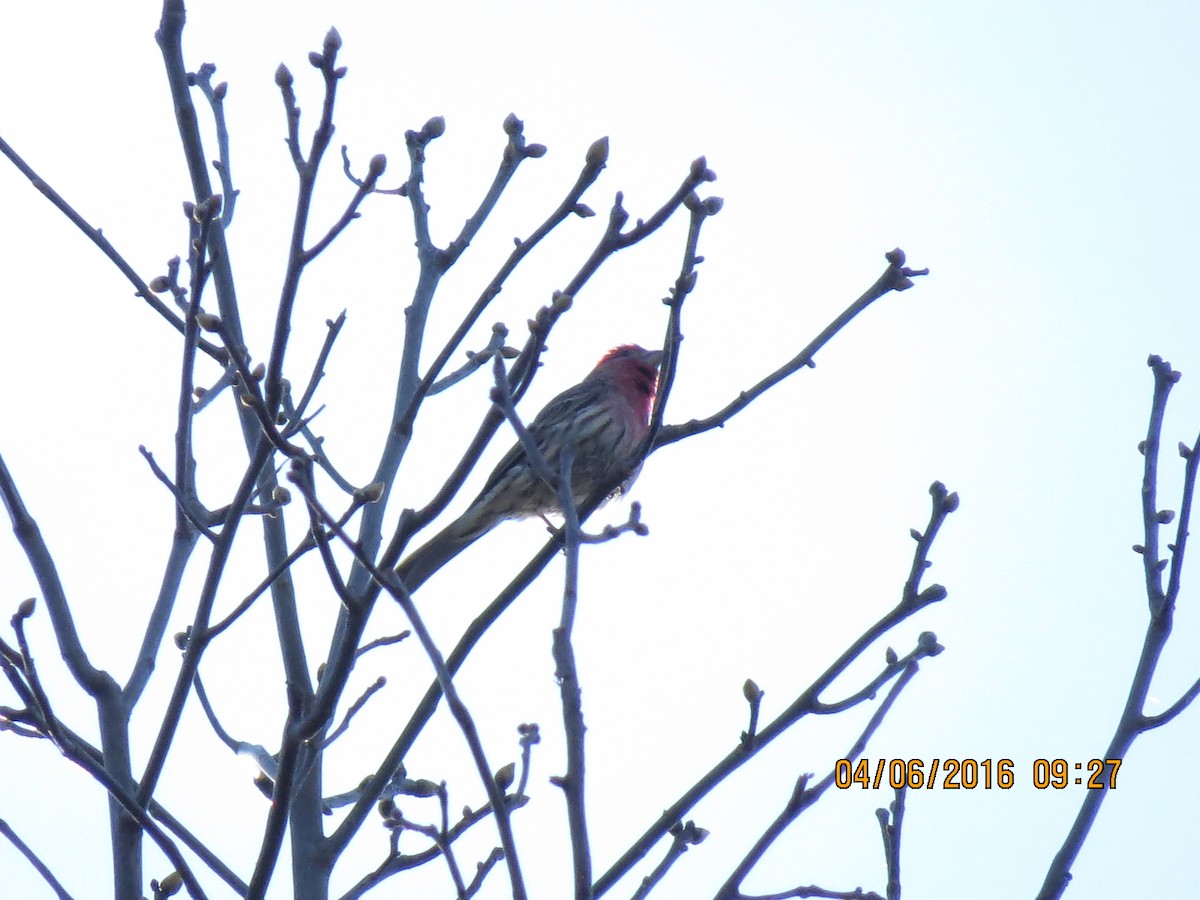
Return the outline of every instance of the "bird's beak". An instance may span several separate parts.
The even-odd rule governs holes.
[[[663,351],[659,350],[653,350],[651,351],[646,351],[643,357],[643,361],[656,367],[660,366],[663,358]]]

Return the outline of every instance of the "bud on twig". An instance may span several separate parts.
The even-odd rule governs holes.
[[[406,784],[404,792],[409,795],[420,798],[436,796],[440,793],[440,785],[427,779],[417,779]]]
[[[324,38],[323,49],[326,54],[332,56],[342,47],[342,40],[339,33],[335,27],[331,27]]]
[[[600,168],[604,167],[607,161],[609,153],[609,138],[606,136],[595,141],[589,148],[586,154],[585,159],[586,163],[589,168]]]
[[[944,649],[938,642],[935,633],[931,631],[921,632],[918,638],[918,646],[929,656],[934,656],[940,654]]]
[[[515,779],[515,763],[510,762],[504,766],[495,773],[494,779],[497,786],[502,792],[506,792]]]
[[[752,679],[747,678],[743,686],[743,694],[746,700],[751,703],[756,703],[761,699],[763,692]]]
[[[378,481],[368,485],[361,490],[361,496],[364,501],[368,503],[373,503],[382,498],[385,487],[384,482]]]
[[[428,140],[433,140],[443,135],[445,131],[445,119],[441,116],[434,116],[427,121],[423,127],[421,133]]]
[[[937,602],[943,599],[947,596],[947,591],[945,587],[939,584],[934,584],[922,591],[918,596],[918,600],[924,603],[930,603]]]
[[[183,885],[183,879],[181,875],[178,871],[173,871],[168,876],[158,883],[158,892],[161,897],[170,897],[176,894]]]

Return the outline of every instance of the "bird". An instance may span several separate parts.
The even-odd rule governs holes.
[[[558,394],[537,415],[526,429],[551,470],[557,475],[562,469],[562,450],[572,447],[572,495],[576,503],[583,503],[596,489],[616,484],[613,495],[627,492],[640,470],[639,450],[649,430],[649,418],[655,395],[662,352],[627,343],[609,350],[582,381]],[[516,443],[498,463],[480,492],[464,513],[402,561],[396,571],[408,591],[413,592],[435,572],[502,521],[561,511],[556,490],[544,481],[529,461],[522,442]]]

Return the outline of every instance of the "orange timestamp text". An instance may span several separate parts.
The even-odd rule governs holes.
[[[835,764],[834,783],[838,788],[845,789],[857,786],[861,788],[958,789],[1012,789],[1016,783],[1016,766],[1012,759],[934,758],[927,762],[922,759],[862,759],[855,760],[841,759]],[[1032,766],[1032,785],[1038,789],[1062,789],[1072,785],[1085,786],[1090,790],[1115,789],[1121,759],[1092,759],[1084,763],[1058,759],[1036,759]]]

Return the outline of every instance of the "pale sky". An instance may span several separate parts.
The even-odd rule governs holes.
[[[211,60],[225,82],[239,205],[230,236],[250,350],[266,355],[295,194],[274,70],[282,60],[294,72],[306,129],[319,109],[319,80],[305,59],[334,24],[344,40],[336,135],[315,215],[330,222],[350,195],[336,154],[344,142],[358,170],[383,151],[391,186],[406,172],[403,132],[442,114],[447,133],[429,148],[426,184],[436,242],[447,243],[490,183],[511,111],[549,154],[525,163],[491,222],[443,285],[430,327],[430,352],[510,249],[571,185],[591,141],[610,137],[609,168],[585,199],[600,215],[563,231],[506,289],[472,346],[501,318],[521,343],[526,320],[581,264],[618,189],[633,217],[650,215],[704,153],[726,207],[706,225],[668,422],[707,415],[791,357],[875,279],[894,245],[932,274],[856,319],[806,370],[769,393],[726,427],[654,454],[633,491],[652,533],[585,552],[577,647],[587,720],[593,848],[598,871],[735,743],[747,720],[740,686],[750,676],[765,690],[763,717],[770,720],[899,597],[935,478],[962,496],[934,548],[928,578],[950,592],[867,654],[860,680],[931,629],[947,651],[925,663],[869,747],[866,758],[1013,759],[1016,788],[911,793],[902,846],[905,897],[1032,898],[1083,799],[1083,789],[1035,790],[1033,759],[1101,757],[1122,709],[1146,623],[1139,493],[1154,352],[1182,371],[1164,426],[1160,505],[1177,510],[1183,463],[1171,448],[1200,430],[1200,356],[1195,284],[1200,10],[1188,3],[700,2],[370,4],[193,2],[183,44],[191,69]],[[7,163],[0,165],[0,253],[7,319],[0,374],[0,449],[50,544],[93,659],[124,680],[163,566],[172,520],[170,498],[148,472],[137,446],[171,458],[180,342],[105,259]],[[159,9],[149,0],[103,5],[74,1],[6,8],[0,134],[150,279],[187,243],[180,202],[191,198],[154,36]],[[330,317],[349,311],[320,396],[326,445],[353,479],[368,481],[382,438],[415,268],[407,203],[377,196],[309,274],[297,306],[292,380],[302,381]],[[528,808],[514,818],[535,899],[564,897],[570,868],[561,796],[546,780],[562,771],[561,720],[549,646],[562,584],[557,563],[502,623],[458,685],[479,713],[491,759],[515,760],[517,723],[541,724]],[[1189,896],[1200,790],[1188,767],[1200,735],[1198,709],[1135,742],[1076,866],[1068,897]],[[781,807],[800,772],[826,773],[872,712],[803,723],[687,816],[712,834],[680,861],[656,897],[709,897]],[[110,894],[102,792],[49,748],[0,732],[1,813],[80,897]],[[606,265],[556,331],[524,414],[576,380],[613,344],[661,342],[665,294],[679,268],[683,220]],[[779,841],[745,888],[766,894],[804,884],[885,891],[875,812],[891,791],[832,792]],[[250,873],[266,804],[191,704],[162,793],[242,874]],[[231,733],[277,747],[283,686],[264,607],[241,643],[216,644],[204,671]],[[537,521],[503,526],[422,591],[436,634],[447,643],[543,540]],[[391,684],[366,710],[329,792],[351,789],[406,717],[408,695],[428,684],[429,667],[414,642],[364,658],[357,689],[385,673]],[[476,378],[429,411],[391,508],[424,504],[487,403],[487,384]],[[1193,558],[1148,713],[1162,712],[1200,675]],[[210,506],[224,503],[244,461],[227,404],[206,414],[196,453]],[[408,760],[413,777],[450,778],[455,805],[482,803],[456,730],[441,721]],[[78,689],[63,686],[43,608],[31,626],[35,653],[60,691],[59,714],[93,736],[95,713]],[[12,537],[0,539],[0,622],[38,590]],[[383,855],[386,835],[371,822],[334,879],[342,890]],[[0,842],[0,876],[14,897],[52,896],[23,859]],[[150,736],[179,663],[167,648],[134,726]],[[258,579],[256,538],[244,539],[228,605]],[[331,599],[307,596],[311,647],[323,646]],[[429,867],[429,896],[450,896],[443,868]],[[612,503],[591,524],[622,521],[625,505]],[[287,862],[280,864],[271,896],[287,896]],[[399,613],[385,610],[377,632],[402,628]],[[511,442],[502,432],[477,479]],[[646,867],[608,895],[629,897]],[[148,878],[170,868],[148,848]],[[481,897],[504,896],[499,870]]]

